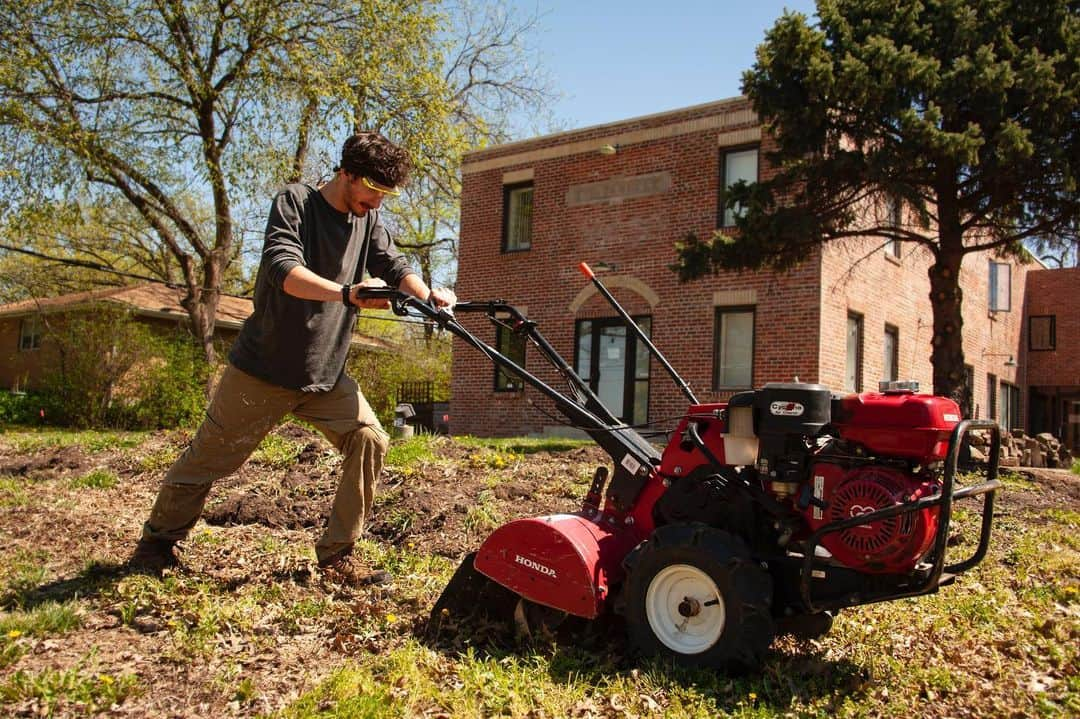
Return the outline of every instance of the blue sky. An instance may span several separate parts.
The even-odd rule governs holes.
[[[785,8],[814,17],[814,0],[752,0],[748,3],[719,0],[670,0],[666,3],[635,0],[512,0],[509,5],[523,13],[538,12],[540,25],[532,40],[552,85],[563,96],[550,110],[560,129],[574,129],[722,99],[739,94],[742,72],[753,64],[755,48]],[[543,126],[524,129],[524,136],[540,134],[552,128]]]

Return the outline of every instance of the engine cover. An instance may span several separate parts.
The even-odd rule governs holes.
[[[838,465],[820,463],[812,467],[811,477],[813,496],[826,504],[824,508],[811,504],[804,512],[809,526],[813,529],[930,495],[937,491],[937,485],[884,466],[867,466],[847,469]],[[938,509],[933,507],[826,534],[820,542],[843,566],[869,573],[900,573],[910,571],[930,548],[938,526]]]

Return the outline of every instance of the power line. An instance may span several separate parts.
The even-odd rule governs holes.
[[[103,264],[86,260],[56,257],[28,249],[15,247],[0,243],[0,249],[27,255],[32,257],[107,273],[118,276],[161,284],[178,290],[187,286],[178,283],[165,281],[159,278],[152,277],[118,270]],[[417,326],[434,326],[435,323],[429,320],[418,318],[411,319],[376,315],[364,315],[365,319],[393,322],[399,322]],[[252,300],[252,297],[244,295],[230,295],[242,299]]]

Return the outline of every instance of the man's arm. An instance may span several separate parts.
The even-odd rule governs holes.
[[[342,298],[340,283],[324,278],[300,264],[292,268],[285,277],[282,287],[287,294],[302,299],[328,302],[333,301],[341,302]]]

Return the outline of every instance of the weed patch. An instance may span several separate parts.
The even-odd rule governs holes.
[[[96,489],[108,489],[113,487],[118,483],[119,479],[117,475],[112,471],[107,469],[97,468],[86,474],[71,480],[70,485],[73,489],[89,488]]]
[[[128,449],[138,446],[144,442],[147,436],[147,432],[85,430],[80,431],[45,428],[28,428],[6,432],[3,436],[5,441],[11,445],[16,452],[26,454],[46,449],[58,449],[72,446],[76,446],[88,453]]]
[[[65,670],[48,669],[35,673],[17,671],[0,684],[0,699],[11,702],[36,699],[44,710],[44,714],[51,716],[58,705],[70,703],[84,707],[87,711],[94,712],[121,703],[136,692],[137,678],[133,673],[116,676],[108,674],[87,674],[79,666]]]
[[[22,507],[29,505],[29,495],[26,486],[25,480],[16,477],[8,476],[0,476],[0,508]]]
[[[391,441],[385,462],[387,466],[404,469],[421,462],[428,462],[435,459],[434,443],[439,440],[433,435],[421,434],[409,438]]]
[[[271,432],[265,436],[251,457],[252,461],[273,469],[285,469],[293,466],[303,448],[303,444]]]

